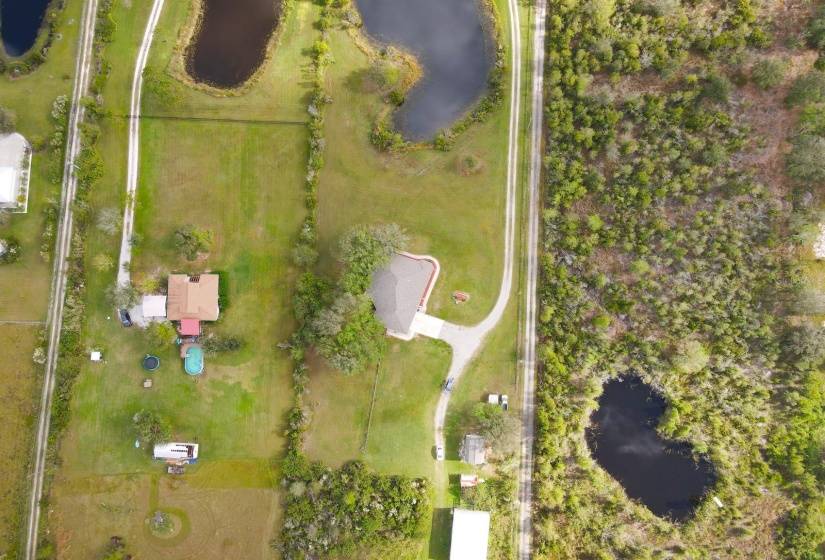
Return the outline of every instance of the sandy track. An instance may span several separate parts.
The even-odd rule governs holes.
[[[46,368],[40,405],[29,500],[25,559],[31,560],[35,557],[37,548],[42,494],[51,417],[51,406],[55,383],[55,373],[63,314],[67,280],[66,271],[66,261],[70,253],[73,227],[72,205],[75,197],[77,182],[74,172],[75,160],[79,153],[81,141],[79,127],[85,113],[79,99],[87,93],[94,59],[93,47],[97,5],[97,0],[87,0],[84,4],[75,70],[75,81],[73,86],[66,140],[66,151],[61,192],[61,204],[55,248],[54,265],[50,293],[50,300],[47,320],[48,344]]]
[[[140,110],[143,75],[156,26],[165,0],[154,0],[136,62],[131,94],[129,126],[129,137],[126,191],[127,195],[122,227],[122,234],[117,281],[119,285],[130,285],[130,275],[129,264],[131,260],[131,248],[130,239],[133,233],[136,189],[137,189],[139,165],[139,144]]]

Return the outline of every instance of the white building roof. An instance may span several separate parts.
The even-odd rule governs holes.
[[[490,512],[458,509],[453,509],[452,536],[449,560],[487,560],[490,519]]]
[[[156,459],[197,459],[199,444],[171,442],[173,443],[157,444],[154,446],[153,457]]]
[[[16,199],[15,192],[16,192],[15,173],[14,169],[11,167],[0,167],[0,203],[15,203]]]
[[[166,307],[167,297],[162,295],[144,295],[142,303],[142,313],[144,318],[161,317],[166,317]]]
[[[92,351],[90,357],[91,361],[96,362],[98,362],[102,360],[102,353],[99,351]]]

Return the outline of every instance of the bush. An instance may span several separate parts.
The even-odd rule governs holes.
[[[825,71],[819,70],[813,70],[805,74],[799,76],[793,81],[788,95],[785,99],[785,103],[790,106],[821,102],[825,101]]]
[[[111,256],[100,253],[93,258],[92,265],[98,272],[103,273],[107,272],[114,267],[114,262]]]
[[[9,109],[0,106],[0,133],[5,134],[11,133],[16,130],[17,122],[17,116],[15,112]]]
[[[718,74],[714,74],[707,78],[702,88],[701,94],[702,98],[717,104],[727,104],[729,101],[729,96],[733,86],[727,78]]]
[[[208,253],[214,245],[214,235],[210,230],[190,224],[177,228],[174,234],[173,239],[175,247],[187,260],[192,261],[196,259],[199,255]]]
[[[139,303],[141,299],[141,294],[131,285],[125,285],[115,284],[106,289],[106,299],[110,304],[119,309],[130,309]]]
[[[13,237],[9,237],[4,239],[0,239],[0,250],[3,252],[0,255],[0,264],[11,264],[19,261],[22,256],[22,250],[19,241]]]
[[[698,372],[705,368],[709,361],[710,356],[704,345],[698,341],[693,340],[689,340],[681,344],[671,361],[675,369],[680,372],[686,374],[693,374]]]
[[[381,90],[386,90],[394,87],[399,83],[401,76],[400,70],[387,60],[383,59],[379,59],[372,65],[368,71],[368,76],[375,86]]]
[[[818,183],[825,180],[825,159],[823,155],[825,151],[825,137],[809,135],[804,135],[794,138],[791,142],[794,148],[785,156],[785,165],[788,175],[797,180],[804,183]]]
[[[150,412],[141,412],[136,417],[134,422],[137,438],[141,442],[150,445],[166,443],[172,440],[172,429],[170,421],[165,417],[159,414]]]
[[[201,339],[201,341],[204,351],[207,355],[212,356],[222,353],[228,353],[236,351],[242,347],[242,343],[239,339],[232,337],[223,338],[212,334]]]
[[[813,16],[808,22],[806,28],[808,45],[813,48],[819,50],[825,49],[825,6],[819,6],[819,7]]]
[[[783,61],[772,58],[767,58],[761,60],[755,64],[751,71],[751,79],[758,88],[765,90],[771,89],[779,85],[783,80],[787,71],[787,64]]]
[[[148,344],[151,349],[159,351],[174,343],[177,337],[177,332],[172,324],[166,320],[162,322],[150,322],[146,330]]]

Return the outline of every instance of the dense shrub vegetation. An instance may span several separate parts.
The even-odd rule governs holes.
[[[804,327],[806,317],[791,317],[790,303],[802,289],[793,260],[795,235],[787,236],[789,208],[780,184],[766,185],[742,154],[758,149],[755,136],[734,103],[737,66],[759,59],[772,41],[758,25],[760,13],[746,0],[720,2],[551,0],[548,30],[545,179],[539,323],[541,371],[537,389],[535,486],[537,499],[534,540],[537,558],[703,558],[820,558],[816,548],[823,538],[823,413],[820,334]],[[691,443],[696,451],[709,454],[719,477],[713,492],[726,506],[718,509],[705,496],[690,522],[675,526],[627,499],[620,486],[593,463],[582,434],[606,378],[634,370],[666,396],[670,404],[659,427],[668,436]],[[802,136],[788,159],[788,173],[797,180],[820,185],[825,173],[813,155],[821,139]],[[788,94],[788,105],[825,102],[825,73],[815,70],[797,79]],[[752,77],[760,89],[778,87],[785,71],[772,62],[758,62]],[[808,126],[817,130],[817,115],[811,115]]]

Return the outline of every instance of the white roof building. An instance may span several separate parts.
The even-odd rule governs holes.
[[[144,295],[142,303],[142,314],[144,318],[166,318],[167,314],[166,310],[167,296],[159,295]]]
[[[175,462],[184,462],[193,463],[197,460],[199,444],[183,443],[172,442],[172,443],[157,444],[154,446],[153,459],[157,460]]]
[[[17,202],[16,197],[17,187],[15,179],[15,170],[11,167],[0,167],[0,204],[9,204]]]
[[[490,512],[458,509],[454,509],[453,514],[451,548],[449,560],[487,560],[490,520]]]

